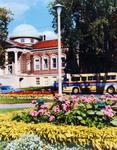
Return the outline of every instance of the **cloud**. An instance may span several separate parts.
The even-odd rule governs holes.
[[[54,1],[55,0],[39,0],[45,4],[47,4]]]
[[[0,7],[6,7],[6,8],[11,10],[13,13],[16,19],[17,18],[21,16],[26,12],[32,7],[37,4],[37,2],[40,0],[3,0],[5,1],[1,0],[0,1]]]
[[[15,20],[16,19],[22,17],[24,14],[25,13],[34,6],[41,4],[45,5],[47,8],[48,3],[53,1],[55,0],[0,0],[0,7],[6,7],[6,8],[11,10],[14,15]]]
[[[52,31],[44,31],[38,34],[42,35],[46,35],[46,40],[57,39],[57,34],[56,34]]]

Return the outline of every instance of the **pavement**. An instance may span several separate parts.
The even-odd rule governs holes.
[[[24,108],[33,107],[35,105],[31,103],[24,103],[22,104],[0,104],[0,108]]]

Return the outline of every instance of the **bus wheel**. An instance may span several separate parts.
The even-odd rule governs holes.
[[[76,87],[74,87],[72,91],[73,94],[78,94],[79,93],[79,89]]]
[[[110,94],[116,93],[115,92],[115,88],[112,86],[111,86],[107,88],[107,92]]]

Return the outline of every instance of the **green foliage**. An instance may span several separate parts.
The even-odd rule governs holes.
[[[33,118],[29,113],[25,112],[20,112],[22,113],[17,113],[13,114],[12,119],[13,120],[19,121],[18,122],[22,120],[27,123],[31,122],[31,121],[35,120],[36,123],[36,119],[34,118],[33,120]]]
[[[27,99],[29,98],[25,99],[21,98],[23,99],[14,98],[16,97],[12,98],[0,97],[0,104],[16,104],[27,103],[31,103],[32,101],[32,99]]]
[[[20,121],[21,120],[28,123],[28,122],[32,122],[36,123],[41,122],[52,122],[56,124],[60,124],[77,125],[81,125],[90,127],[94,127],[101,128],[111,126],[115,126],[117,125],[116,110],[115,112],[109,104],[108,106],[108,99],[109,98],[105,97],[107,100],[106,102],[105,99],[101,101],[95,97],[93,96],[88,96],[90,97],[85,97],[78,100],[77,97],[63,98],[62,101],[58,98],[60,97],[55,97],[55,101],[54,103],[50,105],[51,104],[44,103],[43,99],[39,99],[36,103],[35,101],[35,108],[29,112],[27,114],[27,112],[19,114],[19,113],[14,115],[12,118],[14,120]]]
[[[101,113],[99,106],[95,103],[89,103],[91,104],[86,103],[86,104],[79,105],[78,108],[71,111],[66,114],[66,116],[65,123],[67,124],[80,125],[84,125],[89,127],[96,126],[97,128],[101,128],[109,125],[110,123],[111,118],[109,121],[109,117],[108,119],[103,113],[102,111]]]
[[[84,150],[85,146],[82,146],[78,145],[69,147],[57,144],[51,144],[46,141],[42,141],[41,138],[36,135],[32,134],[26,134],[24,135],[18,139],[11,142],[7,144],[6,148],[3,150],[12,150],[10,149],[16,150],[20,149],[21,150],[28,150],[26,149],[33,150],[54,150],[52,149],[57,150],[62,150],[60,149],[65,150]]]
[[[5,8],[0,8],[0,67],[3,67],[4,65],[5,59],[5,55],[6,41],[8,34],[8,25],[11,20],[11,12]]]
[[[23,110],[28,108],[0,108],[0,114],[8,113],[8,112],[15,112],[15,111]],[[29,108],[28,109],[29,109]]]
[[[100,72],[109,71],[113,69],[113,71],[115,71],[117,67],[116,67],[114,61],[112,56],[115,51],[117,47],[117,44],[113,44],[113,43],[117,43],[117,30],[116,25],[117,27],[117,21],[116,17],[117,13],[117,4],[116,0],[104,0],[106,1],[100,0],[86,0],[88,1],[80,0],[74,0],[70,1],[66,0],[55,0],[50,6],[50,11],[51,13],[54,17],[53,22],[53,26],[56,32],[57,32],[57,16],[55,11],[53,7],[56,3],[61,3],[64,7],[64,8],[61,14],[61,20],[62,40],[64,41],[65,47],[66,47],[70,48],[67,54],[67,59],[66,72],[74,73],[78,73],[79,71],[86,72]],[[80,64],[78,61],[78,56],[80,59]],[[78,48],[78,43],[79,45],[79,51]],[[80,66],[80,71],[79,69]]]

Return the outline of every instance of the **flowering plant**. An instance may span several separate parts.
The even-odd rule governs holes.
[[[31,110],[29,114],[31,119],[30,121],[37,122],[52,122],[58,124],[69,124],[76,125],[95,126],[101,128],[105,126],[114,125],[116,126],[116,118],[117,116],[116,111],[114,111],[112,106],[108,104],[108,102],[107,100],[113,98],[109,94],[107,99],[107,95],[104,97],[100,99],[97,97],[93,95],[88,95],[90,96],[80,96],[82,97],[74,96],[63,96],[61,101],[60,96],[55,96],[54,99],[54,103],[45,103],[43,99],[40,99],[36,101],[34,99],[32,102],[35,106],[33,110]],[[114,122],[113,124],[113,120],[114,118]],[[106,96],[106,101],[105,99]]]

